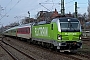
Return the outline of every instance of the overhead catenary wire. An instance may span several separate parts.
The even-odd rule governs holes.
[[[72,2],[75,2],[75,0],[71,0],[73,1],[70,1],[64,4],[68,4]],[[78,5],[85,4],[89,3],[87,2],[85,3],[78,3]],[[72,6],[67,7],[67,9],[72,7],[73,6],[75,5],[70,5]]]
[[[52,6],[52,10],[54,5],[55,4],[59,4],[60,5],[62,3],[54,3],[53,0],[52,1],[52,3],[39,3],[40,5],[43,4],[53,4]],[[67,4],[75,1],[76,0],[71,0],[73,1],[70,1],[64,4]],[[46,8],[46,7],[42,5],[44,8],[50,11],[50,10]],[[47,2],[49,0],[45,1]]]
[[[73,7],[74,5],[73,4],[67,7],[65,8],[67,9]]]
[[[10,4],[12,1],[13,0],[10,0],[10,1],[6,6],[4,10],[6,14],[6,9]]]
[[[47,2],[48,2],[48,0],[44,1]]]
[[[80,4],[89,4],[87,3],[77,3]]]
[[[53,5],[52,6],[52,10],[54,6],[54,4],[53,0],[52,0]]]
[[[8,12],[3,15],[0,19],[1,21],[13,8],[22,0],[18,0],[16,4],[11,8],[10,9]]]
[[[7,8],[7,6],[13,1],[11,0],[6,6],[5,8]]]
[[[39,5],[40,6],[42,6],[46,9],[50,11],[50,10],[45,7],[45,6],[39,4],[53,4],[51,3],[44,3],[49,1],[51,0],[47,0],[39,3],[38,4],[38,5],[37,4],[34,6],[36,6],[38,7],[35,7],[34,7],[29,10],[30,12],[40,8],[40,7],[37,6]],[[56,4],[61,4],[59,3],[53,3]],[[31,5],[32,5],[32,4],[31,3]]]
[[[44,6],[40,3],[39,2],[40,5],[49,11],[52,11],[50,10]]]
[[[51,0],[47,0],[43,2],[47,2],[47,3],[44,4],[53,4],[52,8],[54,5],[55,4],[61,4],[59,3],[54,3],[54,1],[52,0],[53,3],[48,3],[48,1],[49,1]],[[6,16],[6,14],[8,14],[13,8],[13,7],[7,12],[6,12],[4,16],[1,17],[0,20],[4,17]],[[43,7],[49,11],[52,11],[50,10],[41,4]],[[71,0],[73,1],[66,2],[66,4],[70,3],[76,0]],[[32,11],[34,10],[38,8],[37,7],[34,9],[34,8],[29,11],[33,10]],[[81,3],[79,4],[83,4],[85,3]],[[11,1],[12,1],[13,0],[11,0]],[[17,1],[17,3],[18,3],[18,2]]]
[[[70,1],[64,4],[67,4],[75,1],[76,0],[71,0],[73,1]]]
[[[44,4],[54,4],[52,3],[41,3]],[[59,4],[60,5],[62,3],[53,3],[55,4]]]

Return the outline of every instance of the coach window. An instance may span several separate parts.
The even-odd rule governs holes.
[[[18,34],[18,29],[17,32]]]
[[[20,33],[22,33],[23,29],[20,29]]]
[[[29,33],[29,28],[27,28],[27,33]]]
[[[26,27],[26,29],[26,34],[28,31]]]
[[[27,27],[25,30],[25,33],[27,33]]]
[[[5,32],[8,33],[8,32],[9,31]]]
[[[12,33],[12,29],[10,32]]]
[[[17,32],[20,33],[20,30],[18,28]]]

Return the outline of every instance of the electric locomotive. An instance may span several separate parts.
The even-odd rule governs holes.
[[[23,38],[27,40],[32,43],[42,45],[42,46],[57,50],[61,52],[66,52],[64,51],[72,52],[77,51],[77,49],[82,47],[81,34],[82,36],[81,29],[81,25],[79,20],[75,18],[65,17],[60,17],[62,18],[57,18],[51,19],[53,20],[49,23],[47,23],[47,21],[40,22],[36,24],[30,24],[32,23],[28,24],[15,27],[9,29],[4,32],[4,35],[16,37],[18,37],[22,39]]]
[[[41,44],[45,46],[46,45],[50,47],[50,48],[54,48],[60,51],[61,52],[65,52],[66,51],[70,52],[77,51],[78,48],[81,48],[82,44],[81,39],[81,25],[79,20],[75,18],[63,17],[61,18],[55,18],[50,22],[52,23],[43,23],[32,26],[32,39],[33,41],[37,41]]]

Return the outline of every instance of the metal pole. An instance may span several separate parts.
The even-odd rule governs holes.
[[[28,10],[29,18],[29,24],[30,22],[30,12]]]
[[[77,15],[77,2],[75,2],[75,18],[79,17]]]
[[[65,11],[64,4],[64,0],[61,0],[61,15],[65,15]]]
[[[28,10],[29,17],[30,19],[30,12]]]

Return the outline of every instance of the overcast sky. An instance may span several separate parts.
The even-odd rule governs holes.
[[[28,13],[26,12],[30,11],[30,17],[33,17],[34,18],[38,11],[42,10],[45,11],[52,11],[56,8],[59,13],[60,13],[60,4],[58,3],[62,3],[60,1],[62,0],[0,0],[0,26],[3,25],[4,25],[4,26],[9,24],[13,22],[18,22],[19,21],[20,22],[22,18],[23,20],[23,18],[28,16]],[[78,10],[78,13],[84,14],[82,13],[87,13],[88,1],[89,0],[65,0],[65,13],[72,12],[73,14],[74,10],[74,6],[75,2],[78,2],[78,8],[79,6]],[[41,2],[41,6],[40,4]]]

